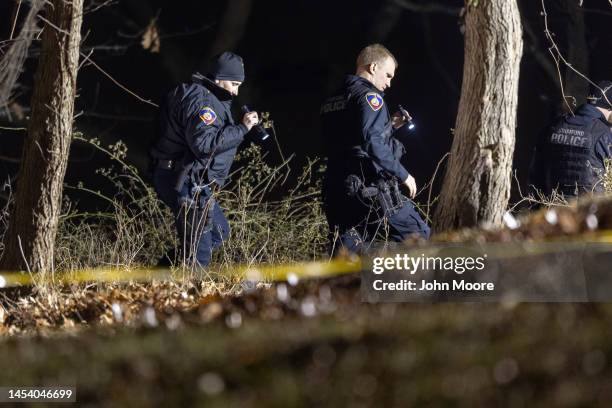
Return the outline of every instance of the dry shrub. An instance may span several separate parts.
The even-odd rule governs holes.
[[[272,166],[266,163],[265,158],[258,146],[253,145],[240,153],[236,160],[239,166],[236,180],[220,193],[218,198],[230,223],[232,230],[230,238],[215,255],[215,260],[227,266],[237,263],[283,263],[318,259],[325,254],[327,235],[327,224],[322,211],[320,193],[320,182],[323,169],[318,160],[309,160],[295,181],[289,183],[290,159],[278,166]]]
[[[277,166],[268,165],[258,146],[251,146],[238,155],[234,181],[221,191],[217,198],[224,209],[232,229],[230,239],[215,253],[212,269],[228,269],[240,264],[293,262],[316,259],[325,253],[327,227],[320,203],[320,166],[317,160],[310,160],[295,181],[289,183],[289,161]],[[74,209],[74,204],[65,198],[56,244],[55,257],[55,270],[68,271],[94,267],[107,266],[130,268],[156,265],[165,254],[179,252],[173,217],[168,208],[158,200],[154,191],[140,176],[135,168],[125,162],[127,150],[122,141],[105,148],[96,140],[87,140],[76,134],[75,139],[88,142],[110,158],[114,164],[96,171],[114,186],[115,194],[110,197],[81,184],[72,188],[92,194],[109,205],[106,212],[86,213]],[[175,266],[180,266],[176,259],[171,259]]]
[[[68,190],[73,189],[92,194],[109,205],[104,212],[89,213],[81,212],[74,208],[74,204],[65,195],[64,200],[64,211],[60,219],[55,251],[55,269],[62,271],[71,271],[86,268],[108,266],[129,268],[133,267],[155,265],[169,247],[176,245],[173,220],[169,211],[159,202],[153,189],[140,176],[135,167],[126,163],[127,147],[120,141],[106,148],[101,146],[97,140],[87,140],[77,133],[74,138],[88,143],[107,155],[112,161],[111,167],[98,169],[97,173],[109,181],[115,190],[114,195],[109,197],[80,183],[75,187],[66,186]]]

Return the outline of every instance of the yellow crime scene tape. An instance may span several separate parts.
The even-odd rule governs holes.
[[[24,286],[45,283],[62,284],[96,282],[118,282],[165,280],[174,280],[182,277],[197,277],[199,272],[178,267],[176,268],[104,268],[86,269],[60,273],[40,275],[24,272],[0,272],[0,288],[6,288]],[[254,281],[295,281],[312,278],[329,277],[343,274],[359,272],[361,268],[361,259],[357,258],[353,261],[341,260],[333,260],[326,262],[316,262],[282,265],[264,265],[255,267],[238,266],[232,270],[232,274]],[[221,275],[224,273],[211,269],[201,271],[200,277]]]
[[[487,253],[489,260],[499,260],[581,249],[585,244],[601,244],[592,247],[594,251],[612,252],[612,229],[584,234],[570,239],[562,237],[551,240],[535,242],[531,241],[505,243],[501,242],[480,244],[474,243],[437,243],[424,247],[398,247],[392,252],[409,254],[434,253],[442,249],[459,248]],[[184,277],[197,277],[197,273],[185,268],[106,268],[86,269],[60,273],[39,275],[25,272],[0,272],[0,288],[8,288],[46,283],[63,284],[93,282],[118,282],[165,280],[175,280]],[[277,265],[237,266],[231,269],[231,274],[246,279],[256,281],[287,281],[291,283],[304,279],[323,278],[361,272],[368,264],[368,258],[355,257],[350,259],[337,258],[327,261]],[[223,271],[211,269],[202,271],[200,277],[224,275]]]

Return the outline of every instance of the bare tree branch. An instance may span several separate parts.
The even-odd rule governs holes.
[[[20,32],[17,37],[9,41],[9,47],[0,60],[0,107],[4,107],[10,99],[22,69],[24,63],[27,57],[27,53],[31,43],[40,31],[36,21],[36,17],[46,2],[46,0],[31,0],[30,5],[30,9],[25,19]]]
[[[16,4],[13,12],[12,21],[12,25],[9,37],[9,40],[12,40],[14,35],[15,30],[20,9],[22,2],[22,0],[16,0]]]
[[[535,60],[541,67],[554,85],[560,89],[560,85],[558,81],[558,76],[556,68],[545,53],[540,51],[538,38],[536,33],[526,19],[523,19],[523,29],[530,41],[530,45],[525,49],[532,54]]]
[[[4,127],[0,126],[0,130],[18,131],[23,131],[27,130],[27,128],[19,127]]]
[[[104,70],[89,57],[85,54],[81,52],[81,56],[108,78],[116,85],[139,100],[155,107],[160,107],[156,104],[151,101],[152,100],[145,99],[141,97],[120,83],[115,79],[107,72]]]
[[[542,12],[544,19],[544,29],[545,35],[550,44],[549,49],[548,49],[556,65],[560,87],[561,87],[561,91],[564,102],[570,113],[573,113],[572,107],[568,103],[567,99],[572,97],[566,95],[560,68],[561,62],[563,64],[577,75],[585,80],[594,87],[603,92],[601,88],[588,77],[573,66],[563,55],[554,39],[554,34],[550,31],[548,21],[548,14],[545,3],[545,0],[541,0]],[[610,102],[604,94],[604,96],[609,104]],[[608,0],[612,3],[612,0]]]
[[[93,1],[84,11],[84,14],[87,14],[95,12],[104,7],[113,5],[118,3],[118,1],[116,0],[106,0],[99,3],[97,1]]]

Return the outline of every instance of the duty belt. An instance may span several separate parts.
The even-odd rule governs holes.
[[[345,181],[346,191],[349,196],[356,196],[360,198],[366,198],[372,200],[376,198],[385,216],[390,216],[396,214],[403,205],[406,200],[399,190],[399,186],[396,179],[391,180],[379,179],[374,186],[366,186],[361,178],[355,175],[349,175]]]

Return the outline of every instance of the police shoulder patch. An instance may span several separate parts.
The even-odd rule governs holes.
[[[377,111],[383,107],[384,101],[382,97],[378,94],[374,92],[371,92],[366,94],[366,100],[369,106],[375,111]]]
[[[199,117],[203,123],[204,122],[207,125],[212,125],[210,124],[214,123],[217,118],[216,114],[212,108],[208,106],[207,106],[203,108],[198,112]]]

